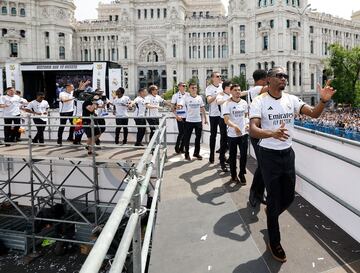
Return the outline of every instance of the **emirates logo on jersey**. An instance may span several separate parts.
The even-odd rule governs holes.
[[[273,110],[273,108],[271,106],[267,109],[269,110]]]

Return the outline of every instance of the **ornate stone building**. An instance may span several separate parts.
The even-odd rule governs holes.
[[[321,81],[325,58],[329,55],[328,46],[336,41],[349,48],[360,45],[360,17],[359,12],[353,14],[351,21],[310,10],[307,0],[230,0],[227,16],[220,0],[123,0],[98,5],[98,20],[74,21],[74,1],[54,0],[0,0],[2,35],[0,39],[0,66],[7,62],[76,60],[81,61],[114,61],[122,65],[124,85],[130,94],[134,94],[138,88],[154,83],[164,90],[173,87],[177,82],[187,80],[194,76],[198,78],[202,91],[211,72],[215,70],[230,78],[242,73],[251,81],[252,72],[258,68],[268,69],[275,64],[287,67],[290,76],[288,90],[302,97],[310,103],[316,100],[316,82]]]

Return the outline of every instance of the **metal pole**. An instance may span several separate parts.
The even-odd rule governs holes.
[[[31,119],[29,115],[28,117],[28,138],[29,152],[29,156],[28,165],[30,169],[30,177],[31,197],[31,211],[32,215],[31,219],[32,225],[32,248],[34,255],[36,252],[36,248],[35,229],[35,216],[36,218],[35,211],[35,202],[34,197],[35,199],[34,192],[34,172],[32,156],[32,147],[31,128]]]
[[[142,264],[141,259],[141,217],[139,217],[136,224],[133,237],[132,249],[133,251],[133,273],[141,273]],[[141,204],[141,200],[139,192],[139,187],[138,186],[136,190],[137,192],[138,193],[134,195],[132,199],[131,208],[132,206],[132,212],[136,214],[140,214]]]
[[[99,201],[99,195],[98,176],[98,171],[96,161],[96,156],[94,144],[95,144],[95,130],[94,126],[95,126],[94,118],[91,114],[90,119],[91,117],[91,147],[92,153],[93,173],[93,178],[94,200],[96,205],[95,208],[95,222],[94,222],[96,226],[98,225],[99,207],[98,209]]]

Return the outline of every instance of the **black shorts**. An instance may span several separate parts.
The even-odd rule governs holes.
[[[87,137],[90,138],[92,137],[92,128],[90,127],[84,127],[84,131]],[[100,133],[100,127],[99,129],[98,124],[95,124],[94,127],[94,132],[95,136],[100,135],[101,131]],[[90,125],[88,124],[82,124],[85,125]]]

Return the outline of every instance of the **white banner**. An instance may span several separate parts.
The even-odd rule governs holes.
[[[19,64],[13,63],[7,63],[6,66],[6,83],[7,83],[6,87],[13,87],[17,90],[22,90],[22,85],[20,71],[19,67],[20,68]]]
[[[109,69],[109,93],[110,95],[114,94],[114,93],[118,88],[122,86],[122,71],[119,67],[119,69]]]
[[[93,89],[95,90],[99,88],[105,92],[106,88],[106,63],[94,63],[93,70]]]
[[[72,64],[68,63],[70,64],[49,64],[29,65],[21,65],[20,68],[21,71],[50,71],[69,70],[92,70],[93,68],[93,64]]]
[[[3,90],[4,92],[3,87],[3,70],[0,66],[0,95],[3,95]]]

